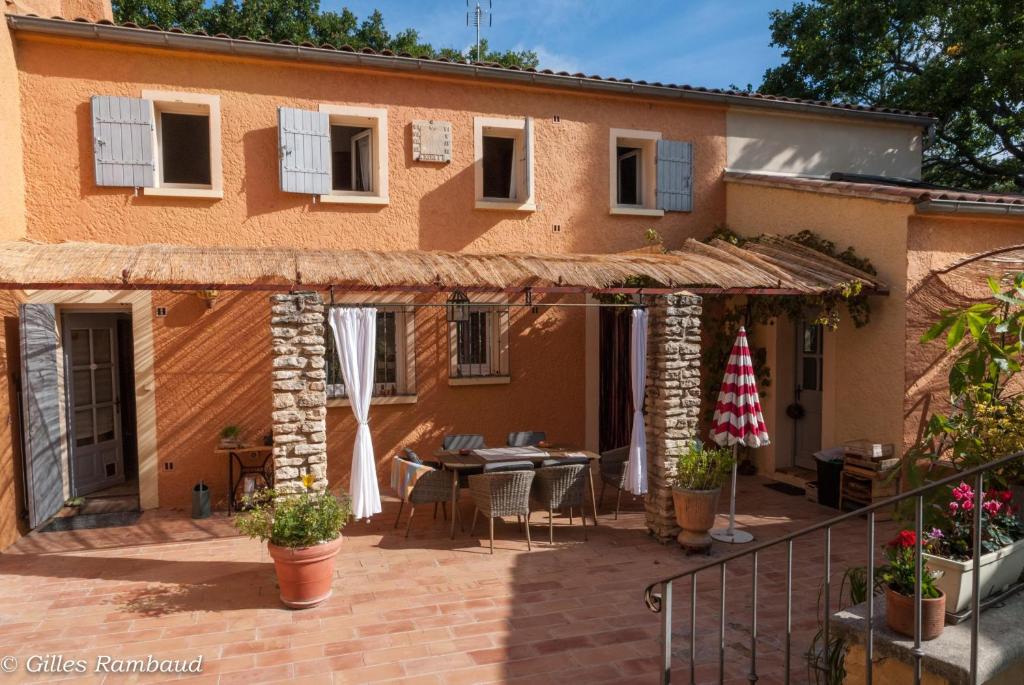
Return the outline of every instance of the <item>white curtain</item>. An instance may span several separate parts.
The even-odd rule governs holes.
[[[374,375],[377,325],[375,308],[331,308],[329,318],[333,333],[348,398],[358,424],[352,457],[350,491],[354,517],[358,519],[367,518],[382,511],[377,478],[374,452],[368,422],[368,416],[374,383]]]
[[[645,429],[643,410],[645,393],[648,313],[643,309],[634,309],[632,313],[630,362],[632,395],[634,409],[628,460],[626,465],[625,486],[628,491],[636,495],[646,494],[648,487],[647,463]]]

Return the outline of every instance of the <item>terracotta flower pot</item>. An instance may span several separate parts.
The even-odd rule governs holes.
[[[274,561],[280,592],[281,601],[289,608],[300,609],[314,607],[330,597],[336,556],[342,543],[341,535],[334,540],[306,548],[287,548],[268,543],[268,550]]]
[[[914,597],[898,593],[887,587],[886,592],[886,625],[895,632],[908,637],[914,637]],[[921,640],[926,641],[937,638],[944,629],[946,596],[944,592],[937,598],[922,598],[922,630]]]
[[[690,490],[673,488],[672,493],[677,523],[682,530],[677,537],[679,544],[689,551],[703,551],[710,548],[712,540],[708,532],[713,528],[717,511],[720,489],[706,490]]]

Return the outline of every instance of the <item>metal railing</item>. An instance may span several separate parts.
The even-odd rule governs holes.
[[[922,609],[921,580],[923,572],[922,545],[924,496],[959,481],[973,482],[974,495],[972,529],[973,538],[970,665],[970,684],[978,683],[978,638],[980,623],[980,572],[983,484],[986,473],[1006,466],[1024,456],[1022,451],[987,464],[957,473],[904,493],[745,549],[651,584],[645,588],[644,600],[649,610],[662,615],[662,683],[670,683],[672,673],[672,610],[673,582],[690,578],[689,683],[696,684],[697,640],[697,574],[718,567],[720,577],[719,682],[724,681],[726,656],[726,565],[747,557],[752,560],[749,670],[748,681],[757,682],[757,620],[758,568],[759,556],[765,549],[786,545],[786,629],[784,653],[784,683],[790,683],[793,620],[793,560],[794,540],[823,530],[825,543],[823,588],[824,614],[822,629],[824,649],[830,646],[832,529],[837,525],[867,515],[867,585],[865,644],[865,671],[867,684],[871,685],[875,623],[874,608],[875,568],[875,512],[915,498],[915,526],[916,542],[914,547],[916,590],[914,600],[914,684],[919,685],[922,677]]]

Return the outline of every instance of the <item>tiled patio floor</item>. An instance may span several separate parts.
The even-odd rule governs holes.
[[[203,655],[203,671],[196,681],[222,684],[285,681],[307,683],[543,683],[657,682],[659,618],[644,607],[641,592],[647,583],[705,561],[704,557],[685,557],[676,546],[662,546],[646,536],[639,504],[629,504],[616,522],[607,509],[585,543],[579,527],[556,526],[556,545],[536,544],[530,553],[515,524],[497,524],[495,555],[465,533],[451,542],[442,523],[420,514],[408,540],[392,529],[397,503],[389,501],[376,521],[347,526],[331,600],[315,609],[295,613],[279,606],[271,563],[263,545],[238,536],[224,514],[200,522],[174,511],[149,512],[133,527],[32,535],[0,556],[0,656],[13,655],[20,661],[14,674],[0,674],[0,682],[41,682],[49,678],[74,678],[75,682],[162,682],[161,675],[27,675],[23,669],[30,655],[61,655],[66,659],[95,659],[97,655],[191,659]],[[830,516],[830,512],[801,498],[768,490],[760,478],[741,478],[739,521],[763,541]],[[784,633],[784,549],[761,556],[758,667],[762,684],[780,682]],[[815,612],[824,560],[821,537],[798,544],[795,561],[794,650],[792,672],[795,683],[807,678],[802,654],[817,625]],[[748,682],[750,563],[728,570],[726,682]],[[698,672],[708,680],[717,679],[719,603],[717,574],[699,580]],[[864,524],[859,521],[838,527],[833,536],[835,585],[847,564],[864,562]],[[689,651],[689,585],[676,588],[676,667],[682,670]],[[546,539],[536,513],[533,540]],[[730,551],[716,543],[715,555]]]

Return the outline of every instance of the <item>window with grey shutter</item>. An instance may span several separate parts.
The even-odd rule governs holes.
[[[20,308],[22,428],[29,522],[30,528],[36,528],[58,512],[64,501],[62,466],[62,442],[60,426],[61,399],[58,390],[58,365],[55,306],[51,304],[23,304]]]
[[[692,144],[688,142],[665,140],[658,140],[657,145],[657,179],[656,208],[668,211],[683,211],[687,212],[692,210]]]
[[[331,145],[329,115],[325,113],[281,107],[279,113],[280,189],[285,192],[319,195],[331,193]]]
[[[155,159],[153,148],[153,113],[151,101],[145,99],[111,96],[92,96],[91,101],[96,185],[101,186],[128,187],[154,187]]]

